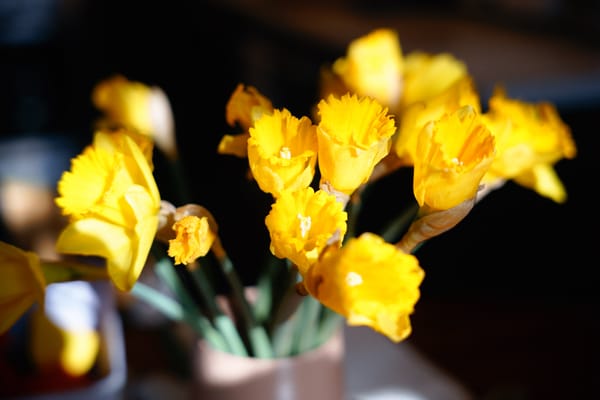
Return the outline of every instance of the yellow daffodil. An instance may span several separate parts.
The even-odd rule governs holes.
[[[534,104],[508,98],[502,89],[498,88],[490,99],[489,104],[489,110],[484,116],[484,121],[496,138],[497,148],[497,153],[488,173],[484,177],[484,182],[492,184],[498,180],[512,179],[517,183],[534,190],[541,195],[548,197],[557,202],[565,202],[567,195],[563,185],[552,166],[563,158],[573,159],[576,155],[576,146],[572,138],[569,127],[563,123],[555,107],[549,103],[545,102]]]
[[[332,66],[332,71],[340,77],[349,91],[360,96],[368,96],[374,98],[386,107],[393,109],[397,104],[402,94],[403,80],[403,60],[401,47],[397,32],[391,29],[380,28],[352,41],[347,50],[347,56],[336,60]]]
[[[270,211],[265,220],[271,239],[270,250],[277,257],[290,259],[298,268],[299,272],[304,275],[309,267],[315,262],[326,245],[341,242],[346,232],[346,225],[347,215],[341,203],[332,195],[320,190],[315,192],[310,186],[294,192],[286,191],[273,203]]]
[[[0,335],[6,331],[35,303],[43,304],[46,281],[42,272],[39,258],[35,253],[26,251],[4,242],[0,241]]]
[[[348,195],[352,194],[358,187],[369,179],[375,165],[388,154],[391,144],[391,138],[396,129],[393,117],[387,113],[388,109],[379,104],[375,99],[348,94],[338,98],[332,95],[318,103],[318,110],[320,117],[317,131],[318,135],[318,160],[321,177],[321,185],[331,187],[336,191]]]
[[[250,137],[248,141],[248,159],[251,171],[261,190],[274,196],[278,197],[283,190],[296,190],[309,186],[314,178],[317,159],[317,145],[316,128],[308,117],[296,118],[287,109],[282,110],[274,110],[272,114],[263,114],[250,129]]]
[[[401,160],[401,164],[411,166],[414,164],[414,156],[416,149],[417,137],[426,123],[440,119],[444,115],[455,111],[459,108],[466,105],[471,105],[477,113],[481,113],[481,106],[478,92],[476,91],[472,77],[468,75],[465,75],[445,90],[438,95],[433,97],[428,100],[414,103],[406,109],[401,118],[397,136],[394,141],[394,150],[396,154]]]
[[[409,105],[419,101],[426,101],[436,96],[444,91],[467,74],[467,68],[464,62],[459,60],[449,53],[431,54],[417,51],[406,54],[404,60],[404,90],[401,102],[400,109],[403,110]]]
[[[476,195],[482,178],[489,168],[494,156],[494,138],[489,130],[481,122],[480,116],[472,106],[467,105],[450,114],[446,115],[439,120],[427,123],[418,137],[415,158],[414,169],[413,192],[420,207],[426,206],[434,210],[446,210],[456,206]]]
[[[97,108],[105,113],[110,122],[123,126],[131,128],[141,133],[148,135],[152,132],[149,101],[151,91],[149,86],[139,82],[130,81],[122,75],[115,75],[98,83],[94,88],[92,94],[92,99],[93,103]]]
[[[95,134],[93,144],[89,146],[78,156],[72,160],[71,170],[64,173],[58,184],[58,195],[56,202],[64,214],[70,217],[70,221],[57,240],[57,250],[62,253],[99,256],[106,259],[109,276],[118,288],[125,291],[129,291],[138,278],[145,263],[158,226],[158,216],[160,208],[160,196],[150,167],[137,145],[125,133],[118,137],[112,134],[100,131]]]
[[[55,283],[48,286],[46,292],[45,306],[36,308],[29,319],[30,333],[29,338],[31,349],[31,357],[35,364],[36,370],[56,376],[56,372],[72,377],[78,377],[87,374],[97,362],[102,340],[99,328],[99,320],[101,304],[97,293],[88,282],[76,281],[77,282]]]
[[[170,102],[162,89],[155,86],[148,86],[140,82],[131,81],[121,75],[115,75],[98,83],[94,88],[92,94],[92,100],[95,106],[105,114],[106,118],[103,123],[113,127],[122,127],[131,132],[136,132],[150,137],[163,152],[172,159],[177,158],[177,147],[175,141],[174,122]]]
[[[60,327],[55,324],[44,314],[43,310],[38,310],[32,315],[31,326],[31,352],[37,368],[42,371],[51,373],[57,370],[74,377],[81,376],[89,372],[97,360],[101,339],[99,332],[93,329],[88,329],[74,332]]]
[[[172,228],[176,233],[176,238],[169,241],[168,255],[175,259],[175,264],[182,264],[186,265],[207,254],[215,239],[215,234],[210,228],[208,218],[204,217],[200,218],[193,215],[188,215],[175,222]]]
[[[349,325],[361,325],[368,326],[390,338],[393,342],[398,342],[409,336],[411,332],[410,315],[414,312],[414,307],[420,296],[419,287],[424,277],[424,272],[419,265],[417,258],[403,252],[376,235],[369,233],[364,233],[357,238],[352,238],[340,249],[328,248],[319,260],[308,272],[305,282],[308,292],[326,306],[346,317]]]
[[[232,155],[243,158],[247,157],[247,141],[250,135],[249,130],[260,117],[265,113],[273,113],[273,107],[272,102],[258,91],[255,87],[238,84],[229,99],[226,105],[226,122],[233,127],[237,125],[242,128],[243,133],[235,135],[224,135],[218,146],[218,153]]]

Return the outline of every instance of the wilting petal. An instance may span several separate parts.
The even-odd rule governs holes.
[[[175,239],[169,240],[169,245],[168,254],[175,259],[175,264],[188,264],[194,261],[199,257],[206,255],[210,249],[215,239],[215,233],[211,231],[207,217],[200,218],[190,215],[183,218],[175,222],[172,228],[176,234]]]

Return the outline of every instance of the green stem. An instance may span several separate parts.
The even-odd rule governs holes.
[[[295,333],[296,335],[294,353],[299,354],[316,347],[318,335],[318,323],[320,312],[322,307],[321,303],[311,296],[306,296],[303,300],[299,308],[299,326],[303,329],[297,329]]]
[[[406,231],[411,222],[415,219],[419,210],[419,207],[417,203],[413,203],[410,207],[408,207],[400,214],[390,222],[387,226],[382,229],[381,237],[386,241],[390,243],[393,243],[397,241],[402,233]]]
[[[234,303],[236,307],[233,307],[240,313],[241,321],[246,328],[253,356],[260,358],[270,358],[274,355],[271,344],[265,328],[258,324],[255,319],[250,306],[244,294],[244,288],[238,276],[235,271],[233,264],[223,249],[217,239],[213,245],[213,250],[218,259],[223,272],[231,288]]]
[[[222,336],[215,330],[207,319],[203,316],[186,310],[181,304],[157,290],[138,281],[131,290],[131,294],[151,305],[170,319],[176,321],[181,321],[185,322],[198,331],[203,338],[212,346],[223,351],[227,351],[228,347]]]
[[[201,299],[193,300],[186,287],[183,286],[174,267],[169,259],[164,258],[157,262],[155,267],[157,273],[167,284],[172,291],[177,295],[184,307],[191,309],[196,309],[205,304],[200,304]],[[227,348],[225,351],[242,356],[248,355],[235,326],[231,320],[223,315],[216,316],[213,320],[214,325],[225,339]],[[198,290],[196,296],[201,296],[202,292]]]
[[[347,224],[347,231],[345,236],[345,240],[352,238],[356,236],[356,231],[358,219],[362,206],[362,194],[364,190],[364,186],[360,188],[351,196],[349,204],[347,208],[348,217]]]
[[[253,305],[253,312],[258,323],[267,324],[271,323],[286,292],[289,287],[288,282],[289,270],[288,261],[280,259],[271,255],[265,263],[257,282],[258,297]]]
[[[339,314],[324,306],[323,305],[318,335],[318,341],[317,346],[323,343],[331,337],[340,327],[344,320],[343,316]]]
[[[171,173],[180,204],[185,204],[191,201],[191,196],[189,192],[189,186],[187,182],[186,175],[186,171],[180,158],[174,159],[169,159],[170,174]]]
[[[298,319],[298,315],[293,315],[292,317],[277,325],[273,331],[273,350],[276,357],[286,357],[292,355],[294,339],[294,333],[298,327],[297,323]]]

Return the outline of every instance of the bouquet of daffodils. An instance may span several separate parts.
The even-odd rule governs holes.
[[[319,98],[309,116],[294,116],[286,107],[277,107],[255,86],[238,84],[225,106],[224,120],[233,130],[222,138],[216,151],[223,155],[248,159],[248,178],[273,199],[264,220],[270,243],[251,291],[242,281],[226,249],[236,244],[223,242],[219,234],[219,217],[203,206],[201,198],[189,201],[168,98],[161,89],[117,75],[97,84],[91,98],[101,114],[91,144],[76,157],[58,183],[56,203],[68,221],[55,243],[57,252],[65,257],[52,262],[6,243],[0,243],[0,331],[6,331],[32,305],[43,306],[46,285],[66,280],[110,279],[116,288],[144,299],[173,320],[184,321],[215,348],[244,356],[265,358],[297,355],[320,345],[339,327],[341,323],[368,326],[397,343],[411,335],[410,317],[419,298],[424,272],[415,253],[424,242],[455,227],[483,197],[510,180],[559,203],[566,201],[566,191],[553,166],[560,160],[576,157],[576,145],[552,103],[530,103],[511,98],[499,85],[484,108],[465,64],[450,54],[402,53],[397,32],[381,27],[351,42],[344,56],[322,67]],[[364,211],[363,196],[381,178],[410,168],[414,199],[389,211],[388,224],[379,232],[358,232],[357,222]],[[155,181],[153,157],[165,157],[179,192],[163,193]],[[166,293],[139,280],[143,268],[152,269],[170,290]],[[217,271],[227,284],[226,290],[217,290],[215,275],[208,271]],[[227,308],[218,299],[223,294],[231,300]]]

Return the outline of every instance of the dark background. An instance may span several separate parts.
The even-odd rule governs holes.
[[[427,243],[417,254],[427,274],[414,317],[414,332],[410,339],[432,360],[481,398],[555,399],[590,398],[598,372],[598,282],[597,274],[598,214],[593,191],[599,169],[593,160],[600,106],[600,5],[592,1],[485,1],[308,1],[304,2],[232,1],[30,1],[0,1],[0,141],[30,136],[68,139],[73,156],[90,141],[95,113],[89,97],[94,84],[115,73],[162,88],[170,98],[176,121],[177,137],[196,201],[211,210],[219,222],[222,239],[248,282],[268,245],[263,221],[270,199],[245,179],[246,161],[215,154],[221,135],[234,132],[225,122],[224,113],[226,101],[238,82],[254,85],[278,107],[287,107],[295,116],[308,115],[317,100],[318,68],[344,54],[349,41],[383,24],[398,29],[404,53],[418,49],[434,52],[448,51],[467,62],[485,101],[496,81],[506,83],[509,95],[529,101],[546,100],[555,102],[563,119],[570,126],[579,151],[577,159],[562,161],[555,167],[570,196],[562,206],[511,183],[484,199],[457,228]],[[410,187],[409,176],[402,173],[386,178],[368,200],[371,209],[388,210],[398,205],[397,187]],[[361,220],[361,230],[377,229],[385,220],[385,213],[376,212]]]

